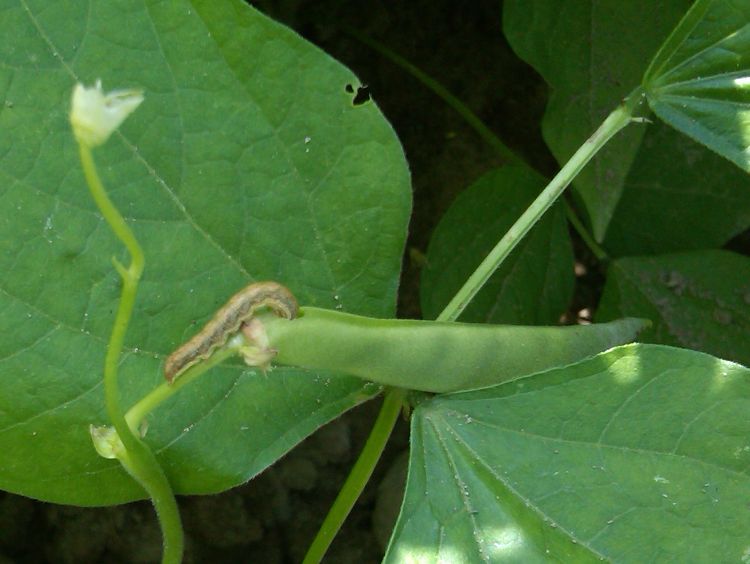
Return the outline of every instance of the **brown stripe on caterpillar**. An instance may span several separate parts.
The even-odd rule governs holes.
[[[285,287],[273,281],[252,283],[238,292],[219,310],[200,332],[173,352],[165,361],[164,374],[167,381],[171,383],[182,373],[194,365],[210,357],[214,350],[225,345],[228,339],[239,331],[243,323],[251,319],[257,310],[264,307],[271,309],[276,315],[289,319],[295,318],[298,311],[298,305],[292,293]]]

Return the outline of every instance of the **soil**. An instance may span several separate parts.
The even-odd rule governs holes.
[[[538,126],[546,101],[545,83],[512,53],[501,32],[501,1],[479,0],[463,3],[450,0],[374,1],[366,3],[337,0],[267,0],[254,3],[258,8],[294,29],[353,70],[394,127],[403,144],[413,175],[414,209],[405,259],[399,305],[399,317],[419,317],[418,283],[420,262],[434,226],[455,196],[477,178],[503,162],[455,112],[410,75],[352,37],[346,30],[351,28],[388,46],[444,85],[473,110],[505,142],[545,174],[554,171],[555,165],[541,138]],[[365,440],[380,403],[375,400],[347,414],[315,433],[262,475],[243,486],[220,495],[179,499],[187,536],[186,562],[236,562],[299,563]],[[0,492],[0,563],[83,563],[155,562],[160,558],[161,542],[153,510],[148,502],[98,509],[55,506]],[[380,561],[400,504],[408,445],[408,423],[401,420],[372,480],[327,555],[326,562],[368,564]],[[584,282],[577,308],[596,293],[597,278]]]

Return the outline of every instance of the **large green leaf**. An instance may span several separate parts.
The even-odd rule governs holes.
[[[116,462],[96,456],[86,426],[106,423],[100,370],[120,286],[109,257],[126,258],[89,199],[66,116],[73,84],[102,78],[105,88],[138,86],[145,89],[146,101],[96,157],[105,183],[145,248],[147,263],[121,366],[122,401],[128,406],[161,381],[161,358],[192,333],[234,292],[252,280],[273,278],[289,286],[301,302],[378,316],[392,316],[410,201],[409,176],[401,148],[389,125],[373,103],[354,106],[346,85],[358,86],[356,77],[321,51],[237,0],[159,2],[150,0],[53,2],[1,0],[0,5],[0,96],[5,102],[0,115],[0,323],[4,337],[0,349],[0,488],[34,497],[76,504],[106,504],[126,501],[144,495]],[[177,492],[215,492],[241,483],[262,470],[316,428],[378,391],[360,380],[278,369],[266,377],[234,363],[215,370],[184,389],[151,415],[147,437]]]
[[[661,49],[645,73],[643,81],[650,106],[661,119],[730,160],[746,171],[750,173],[750,4],[745,0],[697,0]]]
[[[416,407],[412,420],[412,445],[405,501],[386,556],[386,562],[581,562],[605,560],[619,562],[738,562],[747,557],[750,516],[746,503],[750,495],[750,369],[697,352],[652,345],[630,345],[611,350],[592,359],[480,391],[439,396]]]
[[[616,260],[610,265],[607,280],[597,314],[597,321],[615,319],[624,315],[645,317],[653,321],[653,326],[638,336],[640,341],[680,346],[696,349],[750,366],[750,258],[726,251],[710,250],[651,257],[633,257]]]
[[[523,211],[529,206],[545,185],[545,180],[528,168],[511,166],[489,172],[461,194],[442,218],[432,237],[427,255],[427,263],[421,275],[420,284],[422,312],[425,318],[434,319]],[[462,321],[502,324],[556,324],[567,308],[572,295],[574,280],[573,256],[563,208],[558,205],[550,210],[493,275],[460,317]]]

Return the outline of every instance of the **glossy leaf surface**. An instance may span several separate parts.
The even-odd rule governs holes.
[[[750,417],[750,369],[700,353],[652,345],[627,345],[582,362],[479,391],[436,397],[419,405],[412,417],[412,448],[405,499],[385,562],[596,562],[602,559],[618,562],[677,561],[688,562],[739,561],[748,553],[746,532],[750,526],[746,502],[750,493]]]

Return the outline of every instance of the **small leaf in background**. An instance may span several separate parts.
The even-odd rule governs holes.
[[[745,0],[697,0],[693,6],[659,51],[644,75],[643,82],[651,108],[662,120],[731,161],[744,170],[750,173],[750,4]]]
[[[597,322],[626,316],[637,316],[651,319],[654,325],[639,336],[639,341],[674,345],[703,351],[719,357],[750,365],[750,261],[748,257],[722,250],[711,250],[650,257],[635,257],[618,259],[610,265],[606,284],[596,316]]]
[[[385,562],[419,561],[424,563],[457,561],[578,562],[606,560],[617,562],[740,562],[747,555],[750,518],[746,500],[750,499],[750,369],[697,352],[652,345],[627,345],[582,362],[479,391],[439,396],[420,404],[412,415],[412,446],[405,498]]]
[[[434,319],[499,240],[545,186],[544,179],[526,167],[506,166],[485,175],[459,195],[435,229],[428,249],[426,266],[421,274],[421,305],[424,318]],[[459,320],[480,323],[556,325],[568,306],[573,292],[574,270],[572,250],[564,213],[561,205],[555,205],[519,244],[466,309]]]
[[[651,0],[509,0],[504,3],[503,24],[505,34],[516,53],[536,69],[550,86],[550,97],[543,123],[544,138],[559,163],[563,165],[629,92],[638,85],[650,59],[691,4],[691,0],[679,0],[657,3]],[[626,183],[630,169],[639,165],[634,162],[646,126],[630,126],[613,138],[594,158],[574,181],[573,187],[584,203],[596,240],[602,241]]]
[[[350,71],[288,29],[236,1],[98,2],[10,3],[0,10],[0,80],[3,104],[0,117],[0,328],[5,337],[0,344],[0,451],[0,485],[2,489],[45,500],[83,505],[120,503],[145,495],[116,461],[100,459],[93,448],[87,427],[107,423],[101,379],[104,354],[119,294],[119,280],[110,260],[125,253],[99,216],[86,188],[68,119],[73,84],[101,79],[105,88],[142,88],[146,98],[139,109],[95,156],[105,185],[146,251],[146,269],[127,338],[120,379],[123,401],[128,406],[163,381],[161,359],[199,328],[227,298],[252,280],[274,279],[288,286],[301,302],[377,316],[393,315],[411,196],[409,176],[403,152],[392,129],[373,102],[354,106],[352,93],[360,83]],[[379,388],[357,379],[283,369],[266,378],[236,362],[224,364],[178,393],[148,417],[148,441],[178,493],[205,493],[226,490],[254,476],[323,424],[377,393]]]

